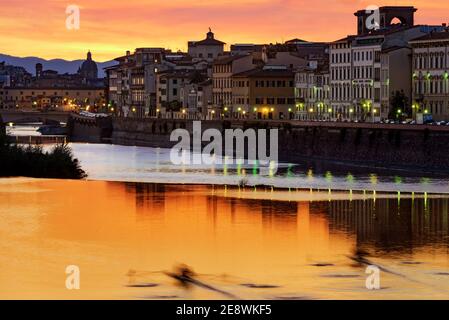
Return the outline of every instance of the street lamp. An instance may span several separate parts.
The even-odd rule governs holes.
[[[412,118],[416,121],[417,114],[420,110],[420,106],[419,103],[416,102],[412,104]]]
[[[310,108],[309,109],[309,113],[311,114],[309,118],[308,116],[308,118],[310,121],[313,117],[314,108],[312,107]]]

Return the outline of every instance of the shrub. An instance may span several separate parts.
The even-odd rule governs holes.
[[[49,152],[44,152],[42,146],[21,146],[8,143],[6,135],[0,133],[0,176],[5,177],[21,176],[25,177],[44,178],[75,179],[82,179],[87,176],[80,166],[78,160],[74,158],[71,148],[66,144],[57,145]]]

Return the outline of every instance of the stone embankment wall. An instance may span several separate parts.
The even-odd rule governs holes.
[[[387,125],[360,123],[335,123],[313,122],[277,121],[202,121],[201,126],[203,131],[209,128],[215,128],[222,132],[226,129],[230,128],[234,129],[239,128],[279,129],[279,151],[280,159],[284,161],[296,162],[306,160],[319,160],[348,163],[365,166],[374,166],[388,168],[417,170],[429,172],[449,173],[449,127],[414,125]],[[183,128],[192,133],[192,121],[176,119],[112,119],[110,139],[106,138],[109,129],[98,127],[101,124],[78,124],[78,120],[72,131],[78,139],[86,137],[90,138],[90,142],[109,141],[115,144],[157,147],[172,147],[177,142],[170,142],[170,134],[174,129]]]
[[[69,141],[74,142],[102,143],[110,143],[112,134],[112,119],[108,117],[106,118],[92,118],[80,116],[76,114],[71,114],[68,120],[67,125],[67,134]]]
[[[180,119],[140,119],[118,118],[113,120],[112,124],[113,126],[111,142],[115,144],[155,147],[168,148],[176,144],[176,142],[170,142],[170,136],[173,130],[180,129],[185,129],[192,133],[193,131],[193,122]],[[229,123],[220,121],[202,121],[201,123],[202,131],[211,128],[215,128],[221,131],[227,126],[229,127]]]

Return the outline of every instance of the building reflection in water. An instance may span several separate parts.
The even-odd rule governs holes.
[[[216,228],[219,220],[218,215],[222,213],[229,213],[229,224],[239,224],[239,215],[246,216],[249,212],[253,217],[252,221],[260,224],[265,231],[274,230],[285,232],[297,233],[303,223],[312,220],[321,221],[328,234],[341,233],[354,237],[356,248],[380,250],[384,252],[391,252],[400,251],[404,253],[411,252],[415,248],[425,246],[444,247],[449,245],[449,233],[448,216],[449,202],[448,198],[401,198],[399,194],[396,198],[384,198],[364,200],[339,200],[312,202],[280,201],[247,199],[232,197],[223,197],[222,194],[214,194],[214,187],[196,186],[182,186],[151,184],[130,183],[126,184],[127,192],[135,193],[137,215],[143,217],[154,219],[163,219],[163,214],[175,209],[196,208],[206,214],[208,221]]]
[[[384,251],[394,251],[398,250],[411,251],[414,247],[427,246],[448,246],[449,242],[448,209],[448,198],[434,198],[426,199],[420,198],[418,199],[383,199],[364,201],[333,201],[329,203],[328,216],[331,228],[355,234],[358,246],[368,245]]]
[[[81,181],[12,179],[0,185],[1,220],[0,229],[4,245],[0,249],[0,264],[5,275],[0,282],[0,297],[9,298],[25,291],[30,298],[104,298],[142,297],[141,290],[126,287],[128,270],[142,271],[148,276],[138,281],[161,284],[150,291],[159,295],[206,299],[213,298],[207,290],[196,290],[192,296],[185,296],[162,271],[183,262],[199,273],[213,275],[205,280],[221,288],[229,288],[240,297],[260,299],[291,296],[325,298],[372,298],[372,292],[365,291],[365,266],[355,266],[349,257],[359,248],[369,252],[371,261],[396,269],[426,285],[422,286],[403,277],[384,275],[382,282],[392,290],[381,290],[384,298],[419,298],[423,291],[447,299],[446,291],[433,289],[439,285],[447,287],[447,278],[437,274],[448,274],[448,198],[432,196],[410,199],[408,195],[390,195],[388,199],[379,194],[375,201],[359,194],[349,194],[333,192],[330,201],[328,192],[281,191],[259,188],[255,191],[221,187]],[[61,273],[68,264],[77,264],[82,268],[84,290],[69,292],[61,283]],[[245,288],[242,283],[271,284],[279,287],[265,291]],[[295,196],[302,201],[287,201]]]

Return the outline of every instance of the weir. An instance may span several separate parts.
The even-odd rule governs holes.
[[[66,142],[66,137],[64,136],[12,136],[14,137],[9,137],[9,141],[13,143],[20,144],[40,145],[47,144],[61,144]]]

